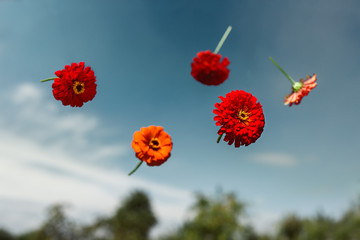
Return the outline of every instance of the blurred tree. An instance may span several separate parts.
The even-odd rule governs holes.
[[[350,207],[348,211],[345,212],[339,221],[338,221],[336,230],[334,235],[334,240],[356,240],[360,239],[360,199]]]
[[[251,225],[244,227],[244,229],[241,238],[237,238],[243,240],[269,240],[274,239],[274,238],[267,234],[263,234],[257,233]]]
[[[48,216],[47,220],[43,226],[41,230],[42,231],[44,232],[47,237],[53,240],[78,240],[77,237],[76,229],[75,224],[68,219],[64,212],[64,206],[59,204],[58,204],[49,208],[48,212]]]
[[[21,240],[79,240],[79,235],[76,229],[75,224],[70,221],[67,217],[64,212],[64,205],[57,204],[52,206],[48,209],[47,218],[42,226],[38,230],[32,231],[21,235],[16,239]]]
[[[72,222],[68,220],[63,210],[64,206],[58,204],[49,208],[47,220],[44,223],[39,229],[24,233],[18,236],[15,240],[70,240],[74,239],[79,240],[108,240],[113,239],[113,235],[111,227],[111,219],[100,218],[93,223],[88,226],[79,227]]]
[[[144,192],[140,191],[135,191],[128,197],[124,201],[122,205],[118,208],[113,216],[109,217],[102,217],[96,220],[93,224],[83,227],[81,233],[81,239],[88,240],[144,240],[149,239],[149,234],[151,229],[157,222],[157,221],[151,208],[150,200]]]
[[[202,194],[197,194],[197,200],[192,209],[194,210],[195,215],[193,219],[186,222],[176,233],[166,236],[160,239],[173,240],[195,240],[199,239],[204,240],[226,240],[239,239],[244,232],[239,220],[244,212],[244,204],[236,199],[235,194],[223,194],[219,192],[218,196],[213,199]]]
[[[247,240],[271,240],[272,238],[268,235],[264,234],[260,234],[256,232],[252,226],[246,226],[243,230],[242,236],[239,238],[236,239]]]
[[[149,239],[149,234],[152,227],[156,225],[157,221],[151,208],[150,200],[144,192],[137,190],[124,200],[123,204],[118,208],[113,216],[109,217],[103,217],[98,219],[92,224],[82,228],[82,239],[87,240],[144,240]]]
[[[81,238],[85,240],[106,240],[113,239],[114,233],[113,235],[112,220],[111,218],[98,218],[94,223],[88,226],[83,227],[81,231]]]
[[[303,219],[293,214],[286,216],[280,221],[279,230],[275,237],[257,233],[252,226],[243,224],[240,220],[244,215],[245,204],[236,199],[235,194],[223,194],[220,190],[215,197],[209,197],[202,194],[197,194],[195,203],[192,208],[193,217],[187,221],[175,232],[158,238],[164,240],[360,240],[360,200],[354,204],[337,220],[330,218],[319,212],[315,217]],[[90,225],[80,228],[67,218],[63,205],[55,205],[49,208],[46,220],[39,229],[17,236],[12,236],[6,229],[0,229],[0,240],[121,240],[147,240],[151,229],[156,223],[156,219],[152,211],[150,202],[146,194],[140,191],[135,191],[127,198],[111,217],[99,218]]]
[[[294,214],[290,214],[284,218],[280,224],[280,226],[279,235],[280,239],[293,240],[297,240],[299,237],[303,229],[303,221],[298,217]]]
[[[15,240],[15,239],[12,234],[4,229],[0,229],[0,240]]]
[[[320,240],[325,240],[332,239],[333,233],[336,226],[335,225],[335,221],[329,217],[325,216],[323,213],[319,213],[312,219],[307,219],[303,220],[303,234],[301,234],[300,239],[303,240],[309,240],[313,239]]]
[[[33,231],[27,232],[18,236],[16,239],[17,240],[45,240],[49,238],[46,238],[45,234],[39,230],[35,230]]]
[[[252,226],[247,226],[243,228],[243,230],[242,239],[247,240],[259,240],[260,237],[258,235]]]
[[[144,192],[139,191],[135,191],[126,199],[121,207],[117,210],[115,215],[112,219],[112,224],[114,236],[114,240],[145,240],[149,238],[149,234],[152,227],[156,225],[157,221],[151,208],[150,202],[147,196]]]

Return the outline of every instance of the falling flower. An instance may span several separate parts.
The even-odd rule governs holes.
[[[300,82],[296,82],[277,64],[270,56],[270,59],[281,72],[289,79],[292,84],[292,93],[288,95],[286,95],[284,101],[284,105],[287,105],[292,106],[292,104],[296,104],[296,105],[300,104],[303,97],[309,94],[310,91],[317,86],[317,81],[316,83],[317,78],[315,73],[310,79],[309,74],[307,77],[305,83],[303,79],[300,80]]]
[[[317,83],[317,81],[316,83],[317,78],[315,73],[310,79],[309,75],[308,75],[305,81],[305,83],[303,79],[299,80],[301,84],[299,89],[297,91],[293,86],[292,91],[292,93],[286,96],[284,100],[284,105],[288,105],[288,103],[290,107],[293,104],[300,104],[303,97],[309,94],[309,93],[312,89],[316,87]]]
[[[253,95],[242,90],[236,90],[226,94],[225,97],[220,96],[221,101],[223,102],[214,104],[216,108],[212,112],[218,116],[213,117],[217,126],[221,126],[218,132],[219,136],[218,141],[219,142],[223,134],[225,134],[224,140],[230,145],[235,142],[235,147],[239,147],[242,145],[248,146],[250,144],[255,142],[261,135],[263,131],[265,122],[262,106]]]
[[[54,80],[54,83],[52,84],[53,90],[53,94],[56,100],[61,100],[63,105],[65,106],[69,105],[73,107],[79,107],[83,106],[83,103],[90,101],[95,97],[97,84],[96,83],[96,78],[93,71],[89,66],[85,67],[85,63],[81,61],[78,65],[77,63],[72,63],[71,66],[66,65],[64,69],[56,71],[55,74],[58,77],[42,80],[41,82],[49,81],[50,80]]]
[[[150,126],[148,127],[143,127],[140,131],[136,131],[133,136],[132,147],[134,150],[137,158],[141,160],[141,161],[138,165],[129,175],[136,171],[139,166],[145,161],[149,166],[158,166],[164,163],[171,156],[171,152],[173,143],[172,143],[170,135],[165,132],[162,127],[158,126]]]
[[[195,79],[202,83],[206,85],[218,85],[224,82],[228,77],[230,71],[227,67],[230,63],[227,57],[223,58],[223,61],[221,61],[221,55],[213,53],[208,50],[204,51],[198,53],[191,64],[192,69],[191,74]]]
[[[233,27],[229,26],[221,39],[213,53],[210,50],[198,52],[196,56],[191,64],[191,75],[198,81],[206,85],[218,85],[224,82],[228,78],[230,70],[226,67],[231,63],[226,56],[221,62],[221,56],[218,52],[226,39],[232,28]]]

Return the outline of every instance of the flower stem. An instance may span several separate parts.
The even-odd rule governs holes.
[[[225,41],[229,34],[232,29],[231,25],[230,27],[229,25],[228,27],[223,35],[216,48],[214,52],[216,54],[217,54]]]
[[[223,135],[223,133],[220,135],[219,136],[217,140],[217,143],[219,143]]]
[[[291,81],[292,85],[296,84],[296,83],[283,69],[273,60],[271,56],[269,58],[281,72]]]
[[[140,161],[138,165],[136,166],[134,170],[131,171],[128,175],[130,176],[131,175],[140,167],[143,162],[144,161]]]
[[[50,78],[42,80],[40,80],[40,82],[44,82],[56,79],[57,78],[59,77],[53,77],[55,78]]]

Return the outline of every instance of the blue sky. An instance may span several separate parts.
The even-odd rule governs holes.
[[[337,217],[360,192],[358,151],[360,146],[358,120],[360,116],[358,92],[360,85],[360,26],[359,3],[354,0],[339,2],[333,0],[275,1],[213,1],[205,0],[157,1],[135,0],[131,1],[69,0],[2,0],[0,4],[0,149],[0,209],[3,217],[0,224],[17,232],[37,226],[43,218],[45,208],[54,202],[70,202],[73,216],[86,222],[99,215],[110,213],[133,189],[143,189],[149,193],[160,223],[154,231],[159,233],[173,228],[186,217],[195,191],[212,194],[218,186],[227,191],[233,191],[243,200],[249,203],[249,216],[260,230],[268,230],[285,213],[294,212],[307,217],[319,210]],[[216,144],[217,132],[212,111],[219,97],[238,88],[254,94],[263,106],[266,121],[264,132],[257,142],[247,147],[234,148],[223,142]],[[55,76],[54,72],[73,62],[81,62],[92,67],[97,77],[98,91],[96,97],[81,108],[65,107],[53,98],[51,83],[40,83],[39,80]],[[131,148],[132,134],[143,126],[160,125],[172,136],[174,144],[171,158],[160,167],[148,167],[144,165],[131,177],[125,176],[138,162]],[[229,24],[234,28],[219,53],[230,58],[230,76],[224,83],[216,87],[202,85],[190,76],[190,63],[198,51],[213,50]],[[319,85],[297,106],[288,107],[283,105],[283,97],[290,92],[291,85],[269,60],[270,55],[296,80],[317,73]]]

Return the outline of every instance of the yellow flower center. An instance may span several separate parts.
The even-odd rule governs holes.
[[[158,138],[153,138],[150,140],[149,147],[155,150],[159,149],[160,147],[160,142]]]
[[[73,89],[75,93],[75,94],[79,95],[77,94],[81,94],[85,91],[84,84],[85,83],[81,83],[77,81],[75,81],[73,85]]]
[[[239,117],[240,122],[245,123],[243,124],[248,125],[248,122],[251,120],[249,119],[250,115],[249,117],[250,114],[242,109],[241,109],[238,114],[238,119]]]

